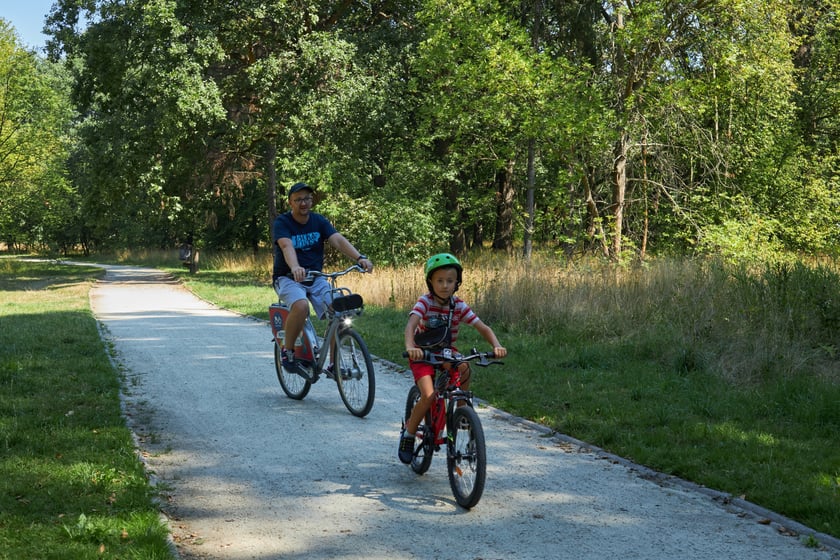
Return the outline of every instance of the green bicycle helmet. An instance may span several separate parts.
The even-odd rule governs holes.
[[[450,267],[457,269],[457,282],[455,292],[459,288],[462,281],[463,268],[459,260],[451,254],[447,253],[441,253],[432,256],[427,260],[424,271],[427,287],[431,293],[432,289],[430,278],[432,273],[439,268]]]

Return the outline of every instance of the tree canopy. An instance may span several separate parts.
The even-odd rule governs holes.
[[[49,106],[51,139],[26,136],[33,145],[17,150],[21,157],[47,153],[55,163],[51,182],[26,178],[30,190],[65,189],[68,209],[41,242],[57,243],[56,232],[77,237],[63,241],[103,247],[135,244],[171,246],[187,235],[212,248],[260,250],[269,240],[269,220],[282,208],[285,187],[301,179],[317,186],[322,210],[380,261],[406,263],[440,247],[460,254],[483,244],[507,253],[531,244],[563,254],[595,252],[617,260],[648,255],[714,252],[737,258],[774,251],[830,252],[837,249],[839,74],[838,0],[770,1],[730,0],[576,0],[571,2],[486,0],[288,1],[58,0],[48,18],[50,62],[22,52],[29,70],[6,96],[20,104],[37,99]],[[30,225],[9,225],[10,194],[3,197],[3,232],[7,240],[35,240]],[[24,190],[0,176],[0,188],[20,199]],[[34,96],[35,89],[57,81],[65,85]],[[76,116],[68,129],[71,101]]]
[[[10,248],[30,246],[59,248],[80,238],[78,200],[75,190],[66,175],[66,162],[72,139],[68,76],[61,66],[48,63],[23,47],[10,24],[0,17],[0,241]]]

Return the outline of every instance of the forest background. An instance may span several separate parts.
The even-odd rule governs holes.
[[[269,245],[269,222],[284,205],[285,188],[301,179],[319,189],[319,209],[379,264],[413,263],[441,247],[461,255],[478,246],[529,255],[534,248],[562,258],[592,252],[620,262],[657,255],[714,254],[736,259],[767,259],[783,253],[832,254],[838,247],[838,139],[840,135],[840,38],[837,0],[552,1],[434,0],[384,1],[134,1],[58,0],[45,21],[49,41],[45,58],[21,47],[10,24],[0,22],[0,132],[0,239],[9,250],[95,251],[132,247],[169,248],[191,238],[202,249],[259,251]]]

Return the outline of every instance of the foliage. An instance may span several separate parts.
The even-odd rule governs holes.
[[[832,252],[837,250],[838,146],[838,1],[693,0],[689,2],[589,0],[561,3],[469,0],[455,4],[435,0],[398,0],[374,9],[364,4],[332,2],[132,0],[128,2],[59,0],[48,18],[51,57],[73,71],[73,100],[81,115],[76,146],[69,161],[71,183],[81,200],[67,205],[66,213],[81,222],[60,231],[79,242],[103,246],[170,246],[189,234],[208,247],[257,249],[266,244],[276,192],[299,180],[308,180],[328,196],[345,194],[369,209],[377,201],[413,200],[418,208],[436,209],[417,226],[425,232],[432,221],[450,249],[460,251],[488,244],[505,251],[530,234],[538,244],[567,254],[596,251],[621,261],[650,254],[683,254],[744,245],[744,220],[755,233],[772,224],[764,251]],[[411,261],[414,256],[393,254],[399,245],[376,248],[389,261]]]
[[[503,214],[513,210],[499,203],[510,195],[500,190],[513,173],[523,176],[525,155],[529,141],[549,146],[555,150],[568,150],[573,141],[592,133],[590,116],[586,112],[590,105],[585,100],[584,74],[562,57],[552,57],[534,49],[528,31],[517,21],[517,15],[501,2],[480,0],[460,3],[455,8],[444,2],[428,2],[418,16],[425,27],[425,36],[412,63],[413,83],[418,99],[418,125],[414,142],[427,156],[434,171],[430,184],[440,191],[450,217],[447,225],[450,232],[468,231],[477,239],[494,234],[497,239],[506,234]]]
[[[70,138],[71,111],[67,97],[68,77],[59,66],[45,62],[23,48],[9,25],[0,18],[0,136],[0,239],[10,248],[29,246],[57,249],[72,240],[78,220],[78,205],[75,190],[66,178],[65,167]]]
[[[416,262],[424,259],[437,248],[446,243],[441,234],[440,216],[435,214],[433,205],[429,203],[416,203],[409,201],[392,201],[384,198],[376,200],[351,198],[343,194],[338,194],[323,203],[319,210],[325,213],[342,233],[376,262],[383,265],[399,265]]]
[[[80,142],[73,159],[73,178],[82,193],[85,218],[95,243],[101,246],[162,245],[172,241],[178,229],[191,229],[190,225],[178,227],[177,220],[186,200],[193,196],[192,188],[208,173],[207,140],[224,115],[216,83],[204,75],[207,65],[218,59],[219,54],[211,39],[181,24],[176,15],[176,3],[168,0],[102,5],[96,20],[80,37],[69,60],[76,71],[74,98],[84,117],[79,126]]]

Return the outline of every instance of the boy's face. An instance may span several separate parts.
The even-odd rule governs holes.
[[[433,294],[440,299],[448,299],[455,291],[457,286],[458,274],[456,268],[440,268],[432,272],[430,280],[432,288]]]

